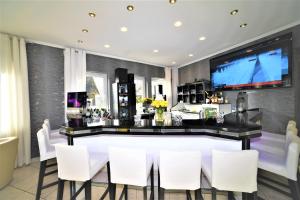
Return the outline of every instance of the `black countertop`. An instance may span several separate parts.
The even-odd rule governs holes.
[[[105,134],[151,135],[209,135],[226,138],[235,139],[252,138],[261,136],[261,126],[255,123],[260,118],[261,114],[259,110],[252,111],[248,111],[241,113],[231,113],[224,116],[224,123],[217,123],[215,119],[211,119],[187,120],[183,120],[181,125],[174,122],[158,124],[153,120],[141,120],[141,124],[137,125],[132,121],[111,120],[107,120],[94,123],[87,123],[82,120],[73,120],[61,128],[60,133],[71,137],[79,137],[92,135]]]

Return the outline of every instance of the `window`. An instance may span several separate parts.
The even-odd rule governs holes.
[[[86,89],[88,97],[88,102],[90,102],[90,105],[97,108],[103,108],[108,109],[109,107],[109,101],[108,96],[109,98],[108,87],[108,83],[107,74],[97,73],[91,72],[87,72],[86,83]]]
[[[145,78],[143,77],[135,76],[134,83],[135,83],[136,93],[136,97],[139,98],[145,97]]]

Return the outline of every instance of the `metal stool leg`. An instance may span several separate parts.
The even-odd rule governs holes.
[[[38,183],[36,196],[36,200],[39,200],[41,195],[41,192],[43,184],[45,174],[46,168],[47,160],[40,162],[40,166],[39,177]]]
[[[63,200],[64,185],[64,180],[60,179],[58,181],[58,187],[57,196],[57,200]]]
[[[85,200],[91,200],[91,180],[90,180],[86,182],[85,191]]]

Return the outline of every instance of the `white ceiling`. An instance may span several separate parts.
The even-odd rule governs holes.
[[[80,48],[99,53],[162,66],[172,66],[172,61],[176,62],[175,66],[180,66],[202,58],[274,30],[287,25],[300,23],[300,0],[189,0],[177,0],[176,4],[172,5],[166,0],[104,1],[50,1],[25,1],[6,1],[0,0],[0,32],[8,33],[39,41],[71,47]],[[135,6],[134,12],[127,12],[126,7],[129,3]],[[182,21],[183,25],[178,28],[174,27],[173,23],[178,20]],[[234,9],[239,9],[239,13],[233,17],[229,13]],[[87,15],[91,11],[97,12],[96,18],[92,18]],[[128,27],[128,33],[119,32],[122,26]],[[238,26],[243,23],[249,24],[245,29]],[[206,36],[206,41],[199,41],[200,36]],[[105,49],[103,44],[110,44],[111,48]],[[89,29],[88,33],[81,32],[83,28]],[[158,49],[159,53],[153,53],[153,49]],[[79,44],[77,40],[82,40],[84,44]],[[190,52],[195,56],[189,57]]]

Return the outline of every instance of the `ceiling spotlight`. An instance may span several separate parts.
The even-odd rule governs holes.
[[[177,27],[178,27],[182,26],[182,22],[180,21],[176,21],[175,23],[174,21],[174,26]]]
[[[134,10],[134,6],[132,5],[128,5],[127,8],[128,11],[133,11]]]
[[[120,30],[122,32],[127,32],[128,30],[128,28],[126,27],[121,27]]]
[[[206,39],[207,38],[203,36],[198,39],[201,41],[202,41]]]
[[[240,25],[241,28],[245,28],[248,24],[246,23],[244,23]]]
[[[191,57],[195,56],[192,54],[187,55],[190,57]]]
[[[234,9],[236,10],[233,10],[229,13],[232,15],[236,15],[238,13],[238,9]]]
[[[81,40],[77,40],[78,43],[83,43],[83,41]]]
[[[156,49],[152,51],[155,53],[158,53],[160,51]]]
[[[88,30],[86,29],[82,29],[82,32],[87,33],[88,33]]]
[[[175,62],[174,60],[172,63],[173,65],[177,63]]]
[[[175,4],[176,2],[176,0],[169,0],[170,5],[171,4]]]
[[[94,12],[90,12],[87,14],[91,17],[95,18],[96,17],[96,13]]]
[[[110,45],[109,44],[105,44],[104,47],[106,48],[110,48]]]

